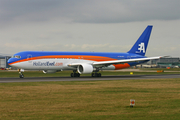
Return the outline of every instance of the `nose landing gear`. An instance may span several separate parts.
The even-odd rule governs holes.
[[[22,69],[20,69],[18,70],[20,75],[19,76],[20,78],[24,78],[24,76],[22,72],[24,72],[24,70]]]
[[[20,71],[19,75],[20,73],[19,77],[21,78],[24,78],[24,76]]]

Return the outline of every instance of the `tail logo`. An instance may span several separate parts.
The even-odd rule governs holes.
[[[145,53],[145,49],[144,42],[141,42],[141,44],[139,44],[139,48],[137,49],[140,50],[135,52],[137,53],[141,53],[142,50],[144,54]]]

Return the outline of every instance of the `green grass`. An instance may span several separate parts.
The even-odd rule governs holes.
[[[142,120],[155,120],[153,119],[159,120],[163,119],[172,120],[179,120],[180,114],[179,115],[180,109],[180,77],[175,79],[164,79],[142,80],[136,80],[102,81],[84,81],[62,82],[37,82],[33,83],[29,82],[25,83],[0,83],[0,119],[6,120],[11,119],[17,120],[22,119],[47,119],[78,120],[80,119],[85,120],[99,119],[107,120],[111,119],[116,120],[122,119],[129,120],[133,119]],[[136,99],[134,108],[129,108],[130,99]]]
[[[180,69],[177,68],[168,70],[169,69],[152,69],[146,68],[148,69],[144,68],[146,69],[141,69],[141,72],[136,71],[132,73],[134,73],[134,75],[153,75],[160,74],[158,75],[163,74],[180,74]],[[49,74],[45,74],[41,71],[26,71],[23,73],[25,77],[56,77],[67,76],[69,77],[71,72],[73,71],[65,71]],[[130,75],[130,72],[132,71],[101,71],[102,76],[109,75]],[[19,75],[18,71],[0,71],[0,78],[5,77],[3,78],[8,77],[14,77],[18,78],[19,76]],[[165,72],[159,73],[155,72],[158,70],[170,71],[172,72]],[[83,74],[80,76],[91,76],[91,74]],[[143,70],[145,71],[142,71]]]

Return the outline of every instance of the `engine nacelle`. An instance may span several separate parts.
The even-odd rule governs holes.
[[[93,71],[93,66],[89,64],[85,63],[80,65],[79,65],[77,69],[78,73],[82,74],[86,74],[94,72]]]
[[[58,71],[56,70],[43,70],[43,73],[47,74],[48,73],[56,73]]]

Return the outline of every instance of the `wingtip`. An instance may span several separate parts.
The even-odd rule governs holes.
[[[171,56],[167,55],[166,56],[162,56],[159,58],[166,58]]]

